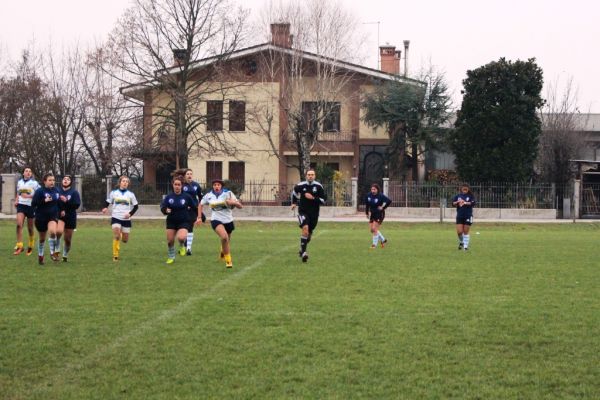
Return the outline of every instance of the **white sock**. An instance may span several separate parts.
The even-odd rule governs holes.
[[[187,249],[190,250],[191,250],[192,246],[193,238],[194,235],[193,232],[188,232],[187,237]]]
[[[464,236],[463,234],[463,238],[464,248],[468,248],[470,239],[470,235],[465,234]]]
[[[38,255],[40,256],[44,256],[44,248],[45,242],[42,242],[38,241]]]
[[[379,237],[378,235],[373,235],[372,238],[372,242],[373,246],[377,246]]]
[[[57,238],[55,240],[55,252],[59,252],[60,250],[60,240],[61,239]]]
[[[54,238],[49,238],[48,240],[50,252],[52,255],[55,251],[56,239]]]
[[[459,234],[458,236],[459,244],[463,244],[463,234]]]
[[[380,230],[378,233],[378,236],[382,243],[383,242],[385,241],[385,237],[382,234]]]

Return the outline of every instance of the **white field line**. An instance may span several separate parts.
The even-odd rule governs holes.
[[[38,395],[59,386],[60,382],[66,380],[70,373],[82,370],[89,364],[100,359],[110,353],[125,345],[133,338],[139,338],[162,323],[171,319],[185,312],[201,300],[211,297],[220,289],[243,278],[248,273],[261,266],[269,259],[290,250],[299,244],[284,246],[278,251],[264,256],[247,267],[238,270],[227,278],[221,280],[202,293],[192,296],[173,307],[162,311],[157,316],[142,323],[130,331],[117,338],[112,342],[104,346],[100,347],[94,352],[76,362],[66,364],[63,368],[58,368],[53,375],[39,382],[32,389],[32,394]],[[314,237],[316,238],[327,231],[319,231]]]

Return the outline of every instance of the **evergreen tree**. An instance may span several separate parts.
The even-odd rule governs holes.
[[[462,179],[470,181],[508,181],[513,182],[526,181],[532,176],[533,166],[537,153],[539,137],[541,133],[541,123],[538,113],[544,102],[541,96],[543,81],[543,73],[533,59],[513,62],[502,59],[467,72],[467,77],[463,82],[464,88],[462,105],[457,115],[456,127],[451,142],[451,147],[456,157],[457,170]]]

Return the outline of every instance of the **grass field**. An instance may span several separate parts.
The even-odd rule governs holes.
[[[193,257],[178,257],[174,265],[165,266],[166,248],[162,221],[135,222],[130,243],[122,246],[122,262],[111,262],[111,233],[107,221],[80,221],[69,262],[38,266],[36,256],[11,256],[15,230],[11,220],[0,222],[0,399],[279,399],[283,398],[378,399],[600,399],[600,224],[555,225],[474,225],[470,252],[457,251],[453,225],[384,223],[384,231],[390,242],[386,249],[369,250],[370,240],[367,224],[320,223],[309,249],[311,260],[303,265],[297,257],[299,230],[293,223],[237,223],[233,244],[234,269],[228,271],[217,259],[218,241],[207,226],[196,231]]]

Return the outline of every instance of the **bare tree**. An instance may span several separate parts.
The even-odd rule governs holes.
[[[63,51],[60,57],[56,57],[52,47],[49,47],[45,55],[44,71],[48,101],[48,108],[46,118],[46,130],[53,145],[56,162],[55,172],[61,174],[78,173],[84,154],[83,148],[77,134],[84,129],[85,123],[83,82],[85,77],[81,73],[81,66],[82,62],[80,49],[76,47]]]
[[[355,74],[342,61],[354,61],[359,52],[361,41],[357,39],[358,25],[357,19],[342,7],[341,2],[311,0],[306,2],[289,2],[277,7],[270,6],[263,18],[263,26],[275,25],[279,38],[273,38],[274,49],[263,53],[259,64],[263,82],[279,82],[279,93],[271,91],[272,105],[258,105],[249,113],[255,121],[258,132],[267,136],[273,153],[281,160],[290,165],[280,150],[279,143],[284,140],[292,143],[298,155],[298,162],[295,166],[302,176],[311,165],[311,153],[327,130],[339,130],[331,120],[339,113],[341,104],[350,101],[359,94],[352,85]],[[272,122],[279,119],[280,130],[276,131]],[[276,114],[281,111],[281,118]]]
[[[5,81],[5,95],[2,100],[8,105],[9,119],[10,133],[13,147],[12,151],[15,162],[19,167],[27,165],[31,167],[35,173],[40,174],[54,170],[56,166],[56,153],[53,139],[47,129],[48,116],[51,102],[47,94],[47,86],[40,74],[41,59],[32,51],[27,50],[22,53],[21,59],[15,67],[14,76]]]
[[[558,79],[548,86],[545,106],[541,115],[542,125],[542,133],[540,137],[538,157],[536,163],[540,178],[547,182],[553,182],[557,184],[559,190],[570,180],[569,160],[576,159],[580,157],[585,147],[587,138],[584,132],[584,127],[587,122],[579,110],[577,89],[573,83],[573,79],[569,78],[564,87],[560,93],[558,88],[560,83]]]
[[[123,91],[127,96],[151,103],[152,122],[150,126],[155,144],[158,136],[169,139],[177,168],[187,166],[190,151],[222,151],[228,154],[235,150],[225,141],[222,130],[206,130],[207,116],[206,100],[224,99],[229,88],[224,79],[224,63],[241,44],[243,32],[243,23],[247,12],[237,8],[228,0],[134,0],[134,6],[125,13],[110,36],[107,48],[113,58],[113,62],[125,72],[124,82],[131,84]]]
[[[88,53],[84,62],[79,64],[79,69],[77,73],[81,78],[81,83],[83,94],[82,113],[84,120],[83,126],[77,132],[96,173],[100,175],[115,173],[118,175],[129,169],[124,166],[124,160],[132,160],[125,165],[135,165],[133,154],[138,150],[142,142],[142,115],[140,107],[133,105],[120,95],[119,90],[121,83],[120,72],[111,62],[105,51],[101,48]]]

